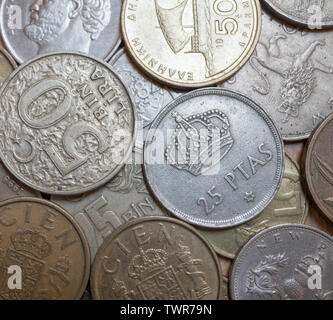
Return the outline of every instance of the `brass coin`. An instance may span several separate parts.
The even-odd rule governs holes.
[[[78,225],[71,216],[58,206],[46,200],[26,197],[10,199],[0,203],[0,267],[2,271],[0,275],[0,299],[12,300],[14,299],[31,300],[59,300],[80,299],[86,287],[88,281],[90,268],[90,253],[86,238]],[[22,283],[21,289],[9,289],[9,274],[8,269],[13,266],[21,267]]]
[[[238,71],[250,57],[257,43],[261,28],[261,12],[259,0],[244,1],[240,0],[174,0],[166,1],[158,0],[146,1],[124,0],[122,11],[122,32],[125,45],[132,56],[139,66],[157,80],[174,87],[187,88],[196,88],[215,84],[228,78]]]
[[[0,46],[0,88],[10,74],[13,72],[17,65],[13,58],[11,57],[7,51]]]
[[[273,201],[269,205],[258,217],[246,223],[234,228],[230,228],[222,231],[218,230],[203,230],[202,232],[207,238],[217,253],[229,258],[234,259],[239,250],[255,235],[265,229],[276,225],[288,223],[304,223],[308,213],[308,201],[305,193],[302,188],[301,181],[300,170],[297,164],[286,154],[285,168],[281,186]]]
[[[189,299],[193,300],[222,299],[222,274],[220,265],[213,250],[207,241],[192,227],[176,219],[164,217],[144,217],[128,223],[122,227],[113,235],[106,239],[98,251],[92,268],[91,281],[91,287],[93,299],[104,300],[129,300],[133,299],[144,300],[180,300]]]

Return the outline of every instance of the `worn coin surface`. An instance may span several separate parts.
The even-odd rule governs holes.
[[[331,88],[331,84],[333,80],[333,57],[331,53],[333,49],[333,31],[309,32],[293,29],[264,13],[262,20],[263,27],[260,39],[255,51],[249,61],[234,78],[224,83],[222,87],[238,91],[255,100],[269,113],[279,128],[284,140],[298,140],[308,138],[315,127],[333,111],[333,94]]]
[[[80,299],[87,285],[90,269],[90,257],[88,243],[81,229],[71,216],[61,208],[45,200],[31,198],[19,197],[0,203],[0,265],[2,271],[0,275],[0,299],[13,300],[22,299],[27,300]],[[18,265],[22,270],[22,289],[11,290],[8,286],[8,279]],[[13,268],[12,272],[8,272],[9,268]]]
[[[304,223],[308,213],[309,204],[305,193],[302,187],[301,180],[300,171],[297,164],[292,161],[290,157],[286,154],[285,163],[285,167],[282,182],[279,190],[273,200],[259,216],[248,222],[237,227],[224,230],[217,230],[201,231],[207,238],[217,253],[227,257],[233,259],[242,247],[256,234],[269,227],[276,225],[288,223]]]
[[[239,70],[249,58],[254,49],[259,37],[261,26],[260,2],[256,0],[243,1],[239,0],[191,0],[177,0],[165,1],[159,0],[143,1],[125,0],[122,9],[122,30],[124,42],[131,55],[140,67],[156,79],[171,86],[183,88],[195,88],[214,84],[227,78]]]
[[[14,70],[16,68],[16,64],[12,57],[11,57],[7,51],[0,46],[0,88],[4,82],[7,78]]]
[[[263,4],[271,10],[275,14],[281,18],[286,20],[291,23],[297,26],[307,27],[311,29],[332,28],[333,26],[333,2],[330,0],[263,0]]]
[[[74,198],[70,197],[66,198],[61,198],[52,196],[51,200],[67,210],[76,220],[84,231],[88,240],[90,247],[92,262],[98,249],[106,238],[115,231],[115,229],[129,221],[145,216],[162,215],[167,215],[164,211],[158,207],[148,191],[143,177],[142,168],[142,160],[133,158],[132,164],[126,164],[122,170],[112,181],[93,192]]]
[[[222,295],[222,277],[220,264],[213,250],[209,244],[194,228],[176,219],[163,217],[145,217],[128,223],[117,230],[115,234],[109,237],[98,251],[93,265],[90,283],[93,299],[116,300],[120,299],[125,300],[213,300],[220,299]]]
[[[22,63],[39,54],[43,54],[56,51],[79,51],[85,53],[90,54],[102,59],[108,60],[120,45],[120,20],[122,0],[102,0],[98,1],[80,0],[75,1],[67,0],[60,0],[56,1],[52,0],[3,0],[0,9],[0,32],[6,47],[18,62]]]
[[[333,221],[333,115],[331,115],[319,126],[312,136],[307,147],[307,151],[305,161],[305,173],[306,179],[310,193],[314,201],[327,218]]]
[[[153,122],[145,140],[144,166],[147,182],[158,200],[167,210],[179,218],[202,227],[217,228],[225,228],[241,224],[255,217],[270,203],[278,189],[282,180],[284,160],[283,142],[271,118],[253,101],[237,93],[221,89],[210,88],[193,91],[178,98],[165,107]]]
[[[27,185],[45,193],[54,194],[77,194],[92,190],[106,183],[119,172],[122,166],[131,153],[136,133],[136,117],[135,106],[131,99],[130,94],[120,79],[107,64],[90,56],[72,52],[60,52],[39,56],[18,68],[4,84],[0,92],[0,155],[6,167],[18,178]]]
[[[333,239],[328,235],[317,229],[300,225],[282,225],[266,229],[250,240],[242,249],[234,263],[230,280],[231,298],[237,300],[323,300],[333,300],[333,282],[332,278],[333,266]],[[316,286],[316,282],[313,278],[314,274],[321,277],[321,286]]]

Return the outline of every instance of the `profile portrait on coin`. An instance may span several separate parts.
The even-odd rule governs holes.
[[[103,30],[109,25],[111,17],[111,5],[109,0],[61,0],[57,1],[51,0],[35,0],[30,7],[30,23],[24,27],[24,33],[28,39],[36,43],[39,47],[38,54],[54,51],[64,50],[69,49],[89,53],[91,42],[98,39]]]

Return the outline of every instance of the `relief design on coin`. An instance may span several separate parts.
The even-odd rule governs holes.
[[[260,7],[259,1],[255,0],[242,1],[238,0],[190,0],[172,0],[167,3],[160,0],[146,1],[125,0],[122,11],[122,28],[125,44],[135,61],[147,72],[156,79],[174,87],[186,88],[194,88],[214,84],[231,76],[247,61],[254,49],[260,33],[261,22]]]
[[[34,198],[17,198],[10,200],[0,203],[0,270],[0,299],[9,300],[59,300],[80,299],[86,287],[88,281],[90,268],[90,257],[88,244],[82,231],[71,217],[59,207],[47,201]],[[12,275],[7,271],[14,266],[19,266],[22,272],[22,289],[11,290],[8,285],[8,278]]]
[[[230,282],[231,295],[234,300],[333,300],[333,282],[331,277],[333,270],[333,241],[330,236],[317,229],[300,225],[281,225],[265,230],[250,240],[241,251],[234,262]],[[316,287],[316,281],[312,276],[320,277],[321,286]]]
[[[42,0],[4,0],[1,5],[0,12],[0,29],[2,38],[7,48],[18,62],[22,63],[40,54],[57,51],[78,51],[93,55],[99,58],[108,60],[120,45],[120,20],[122,0],[101,0],[97,1],[85,0]]]
[[[282,135],[285,140],[298,140],[308,138],[313,130],[333,109],[333,96],[330,85],[333,79],[333,59],[331,55],[333,48],[333,31],[319,32],[308,32],[288,27],[264,13],[262,20],[263,27],[260,39],[255,51],[249,61],[234,78],[220,85],[225,88],[238,91],[249,96],[259,103],[274,119]]]
[[[211,228],[225,228],[241,224],[253,218],[261,212],[273,198],[281,183],[284,164],[283,142],[274,124],[267,114],[256,104],[244,96],[227,90],[209,88],[194,91],[177,98],[162,110],[152,124],[145,141],[144,166],[146,179],[157,200],[170,212],[179,218],[199,226]]]
[[[16,67],[16,64],[12,57],[10,56],[8,52],[1,47],[0,48],[0,88],[10,74],[13,72]]]
[[[107,239],[98,252],[92,269],[91,284],[93,299],[112,300],[216,300],[221,298],[222,278],[220,265],[215,254],[207,241],[193,228],[181,221],[170,218],[156,217],[146,217],[129,223],[118,229],[117,233]]]
[[[79,194],[101,186],[117,174],[126,160],[130,155],[136,134],[135,107],[126,88],[106,63],[82,54],[65,52],[67,53],[53,53],[38,57],[17,69],[3,87],[0,93],[0,145],[1,157],[5,165],[16,177],[29,186],[45,193],[54,194]]]

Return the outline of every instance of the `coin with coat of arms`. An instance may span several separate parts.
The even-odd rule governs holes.
[[[145,1],[125,0],[123,4],[121,21],[122,25],[123,40],[129,52],[139,66],[155,79],[171,86],[182,88],[194,88],[211,85],[226,79],[239,70],[245,63],[253,51],[258,40],[261,28],[261,21],[260,4],[258,0],[243,1],[239,0],[179,0],[163,1],[159,0]]]
[[[105,300],[219,300],[222,296],[222,274],[219,262],[213,250],[205,238],[198,233],[194,228],[176,219],[163,217],[146,217],[128,223],[118,229],[116,233],[110,236],[99,249],[93,265],[90,284],[93,298]]]
[[[7,51],[0,46],[0,88],[10,74],[13,72],[16,67],[16,64],[12,57],[11,57]]]
[[[198,226],[212,228],[226,228],[241,224],[255,217],[271,202],[279,188],[282,179],[284,164],[284,155],[282,139],[272,120],[262,108],[246,97],[231,91],[214,88],[196,90],[177,98],[162,110],[152,124],[145,141],[144,160],[144,172],[149,186],[158,201],[171,213],[181,219]]]
[[[333,238],[318,229],[303,225],[288,224],[268,228],[251,239],[242,249],[234,262],[230,280],[230,293],[233,300],[333,300],[333,282],[332,278],[333,266]]]
[[[63,300],[80,299],[87,285],[90,268],[90,256],[88,244],[83,232],[71,216],[58,206],[48,201],[35,198],[21,197],[5,201],[0,203],[0,298],[6,300]],[[15,282],[9,279],[14,273],[17,277]]]

